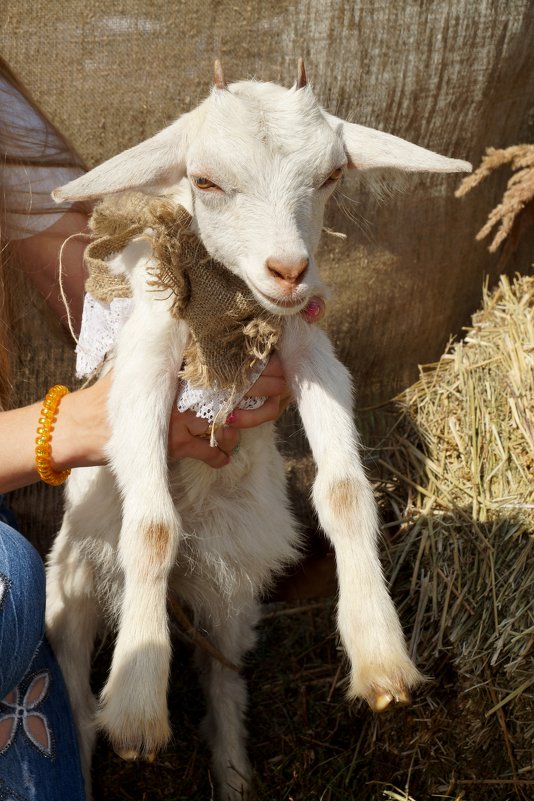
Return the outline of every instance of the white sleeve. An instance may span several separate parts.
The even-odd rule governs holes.
[[[58,162],[65,158],[66,150],[64,143],[55,131],[21,93],[6,80],[0,77],[0,183],[3,187],[6,206],[6,217],[7,239],[21,239],[32,235],[49,227],[59,219],[71,205],[66,203],[56,207],[50,196],[52,190],[82,174],[82,168],[58,166]],[[20,161],[28,163],[21,166]]]

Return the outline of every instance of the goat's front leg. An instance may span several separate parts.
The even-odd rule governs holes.
[[[409,689],[421,681],[422,677],[409,658],[400,624],[382,573],[377,546],[378,525],[376,504],[359,456],[358,437],[352,414],[352,390],[350,376],[335,356],[331,342],[320,329],[292,319],[287,325],[281,349],[285,372],[292,389],[317,466],[317,475],[313,490],[314,503],[322,526],[335,547],[339,586],[338,622],[340,635],[351,664],[349,697],[364,697],[375,711],[381,711],[392,701],[405,702],[409,700]]]
[[[172,318],[169,311],[170,298],[148,286],[142,258],[133,272],[134,309],[121,333],[114,365],[114,378],[110,398],[110,415],[112,431],[109,447],[110,464],[116,476],[123,498],[123,513],[119,544],[119,562],[124,575],[123,597],[119,614],[119,628],[109,677],[102,693],[98,723],[108,734],[116,751],[125,758],[132,759],[142,756],[151,760],[170,737],[167,706],[167,691],[171,652],[166,607],[168,574],[174,562],[182,526],[169,491],[167,459],[169,417],[176,392],[176,382],[188,333],[186,324]]]

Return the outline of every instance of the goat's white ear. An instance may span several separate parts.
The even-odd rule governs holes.
[[[56,202],[97,199],[103,196],[127,190],[140,190],[163,185],[173,185],[185,175],[185,161],[187,118],[190,114],[185,114],[175,122],[152,137],[104,162],[85,174],[52,192],[52,197]]]
[[[472,166],[469,162],[446,157],[411,143],[398,137],[368,127],[346,122],[327,113],[328,122],[336,130],[340,130],[349,159],[349,167],[365,170],[391,168],[409,172],[472,172]]]

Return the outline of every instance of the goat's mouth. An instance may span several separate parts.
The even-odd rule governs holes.
[[[299,297],[288,297],[286,298],[274,297],[263,292],[255,286],[253,286],[254,291],[259,297],[260,302],[264,305],[271,311],[273,306],[280,313],[285,314],[294,313],[302,310],[306,305],[309,299],[309,293],[307,292]]]

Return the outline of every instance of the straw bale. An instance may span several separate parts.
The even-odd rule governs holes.
[[[534,787],[534,673],[533,669],[534,595],[534,277],[523,276],[512,282],[503,276],[494,293],[485,288],[483,304],[462,341],[451,346],[437,364],[422,368],[419,381],[403,393],[391,414],[389,435],[378,459],[383,472],[384,512],[392,528],[399,527],[390,550],[394,594],[403,599],[400,612],[410,631],[410,647],[420,666],[434,676],[436,681],[418,700],[412,713],[412,740],[408,751],[425,772],[426,791],[465,789],[468,799],[527,797]],[[397,721],[376,725],[375,736],[389,749],[399,736]]]

